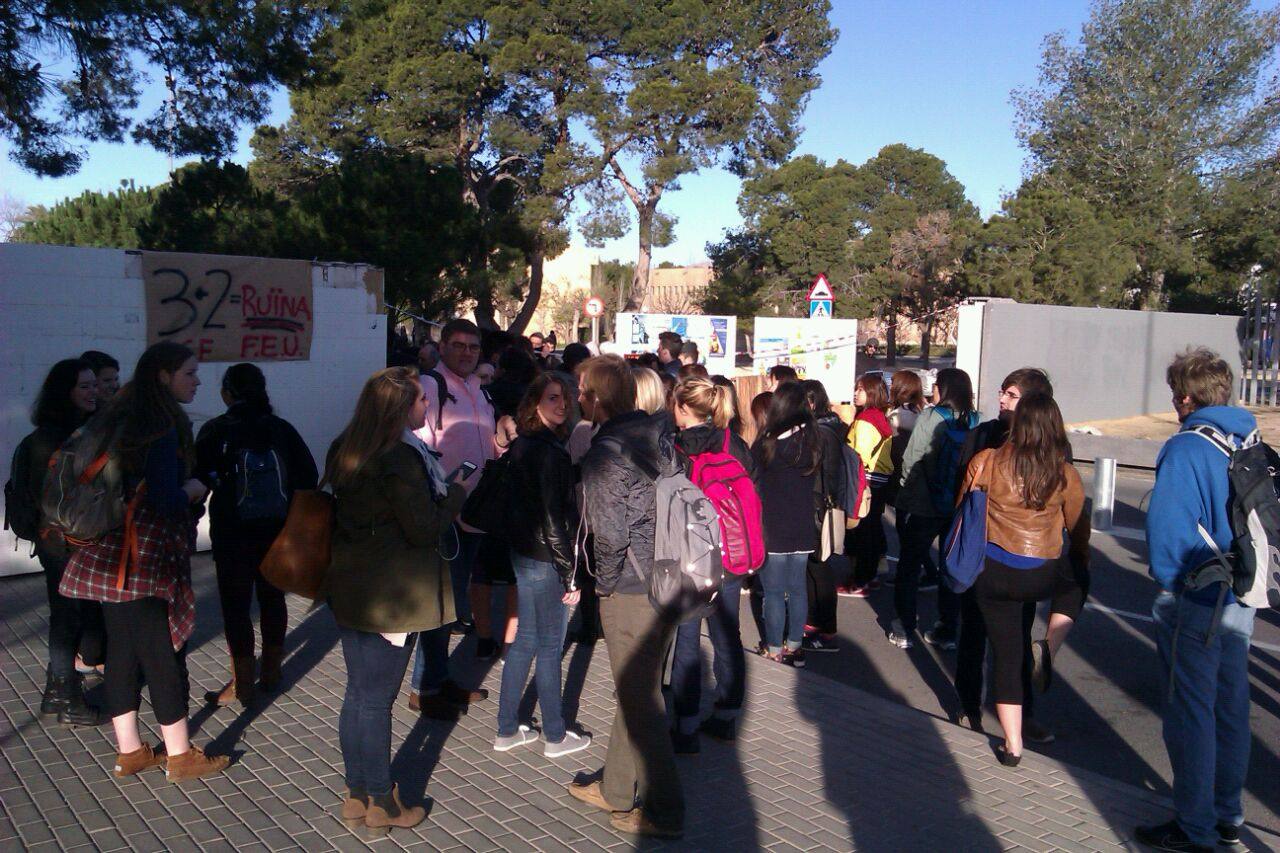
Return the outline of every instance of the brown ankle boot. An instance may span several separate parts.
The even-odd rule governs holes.
[[[147,769],[164,764],[165,756],[162,745],[154,747],[144,743],[140,749],[127,753],[118,753],[112,774],[119,778],[134,775]]]
[[[168,757],[166,761],[166,776],[170,782],[178,782],[198,778],[220,772],[226,769],[230,762],[230,756],[208,756],[199,748],[192,745],[187,752]]]
[[[264,643],[261,658],[261,670],[259,686],[264,692],[275,692],[281,683],[282,675],[281,671],[284,654],[284,649],[282,645],[268,645]]]
[[[393,786],[392,792],[388,795],[370,796],[365,818],[365,825],[371,835],[378,836],[386,835],[391,827],[408,828],[416,826],[425,819],[425,809],[421,806],[410,808],[403,806],[398,796],[398,786]]]
[[[362,789],[350,788],[342,805],[341,818],[348,828],[353,830],[365,823],[369,800],[367,793]]]
[[[244,708],[250,706],[254,699],[254,677],[255,661],[253,656],[235,657],[231,658],[232,678],[220,691],[208,691],[204,698],[207,703],[222,707],[230,705],[235,701],[239,701]]]

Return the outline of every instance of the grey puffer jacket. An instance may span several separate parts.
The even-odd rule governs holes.
[[[591,447],[581,464],[584,499],[583,513],[594,539],[593,551],[597,593],[601,595],[647,593],[647,579],[653,565],[656,491],[653,477],[638,468],[637,461],[654,471],[669,472],[675,467],[669,449],[661,449],[661,424],[643,412],[634,411],[616,416],[603,424],[593,438]],[[625,455],[619,452],[619,445],[625,449]],[[627,558],[629,549],[634,560]]]

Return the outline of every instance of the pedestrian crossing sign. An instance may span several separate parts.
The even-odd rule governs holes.
[[[832,318],[834,294],[825,274],[818,274],[807,296],[809,304],[809,318]]]

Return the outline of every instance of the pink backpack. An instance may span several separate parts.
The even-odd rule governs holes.
[[[714,506],[719,517],[722,560],[725,571],[735,575],[749,574],[762,566],[766,556],[763,533],[762,505],[754,485],[743,466],[730,452],[730,432],[725,430],[724,446],[721,451],[710,451],[691,456],[693,464],[690,479],[706,496]]]

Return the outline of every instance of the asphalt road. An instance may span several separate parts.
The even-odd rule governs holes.
[[[1156,588],[1146,573],[1146,547],[1141,535],[1145,502],[1154,481],[1149,474],[1122,472],[1118,479],[1113,533],[1096,532],[1093,539],[1092,586],[1086,612],[1080,619],[1055,663],[1055,684],[1036,704],[1036,717],[1058,736],[1054,744],[1026,744],[1026,748],[1103,775],[1169,795],[1171,776],[1158,712],[1162,688],[1149,613]],[[887,643],[884,633],[892,616],[892,588],[886,586],[866,600],[842,598],[839,605],[840,652],[807,655],[809,669],[944,719],[959,707],[952,686],[955,652],[939,652],[920,641],[908,652]],[[1259,611],[1250,662],[1253,749],[1245,795],[1246,822],[1280,850],[1280,613]],[[929,627],[936,613],[935,593],[921,593],[920,628]],[[751,648],[758,638],[743,596],[743,642]],[[993,710],[988,708],[984,725],[989,733],[1000,732]],[[1091,466],[1080,466],[1087,494],[1092,490]],[[898,554],[890,521],[891,555]],[[892,572],[892,560],[881,571]]]

